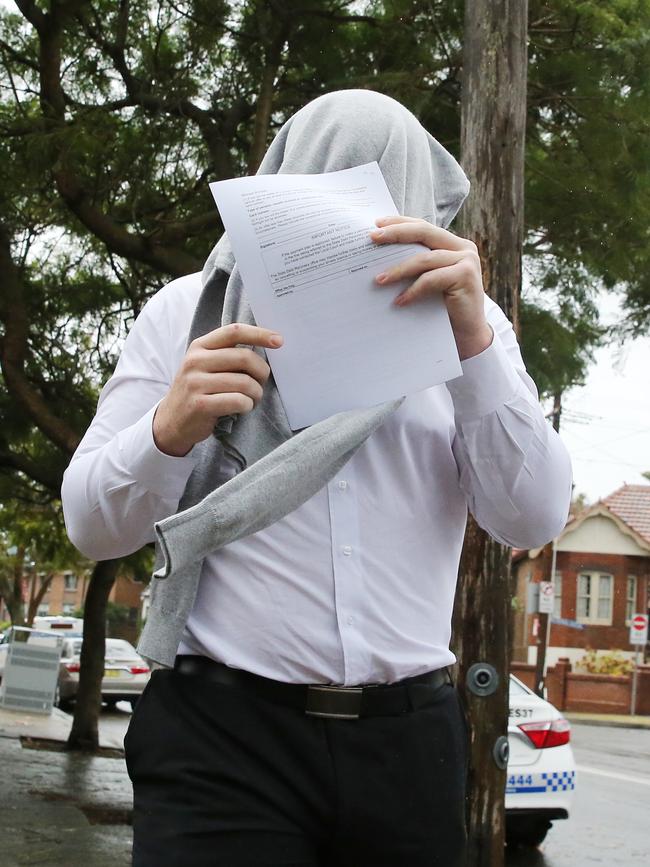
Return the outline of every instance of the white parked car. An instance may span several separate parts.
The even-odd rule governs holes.
[[[122,639],[106,638],[104,672],[101,687],[102,700],[110,706],[119,701],[129,701],[133,709],[150,677],[150,668],[130,643]],[[75,698],[79,683],[81,638],[73,638],[64,640],[59,677],[57,703],[60,707],[65,707]]]
[[[568,818],[576,782],[576,767],[570,743],[570,724],[553,705],[539,697],[519,680],[511,675],[510,690],[508,736],[510,750],[508,763],[505,805],[506,809],[506,839],[509,844],[535,846],[542,842],[553,820]]]
[[[134,708],[150,676],[150,668],[129,642],[121,639],[106,638],[104,672],[101,686],[102,700],[110,706],[122,700],[128,701]],[[63,709],[67,708],[76,696],[79,684],[80,658],[82,639],[81,633],[67,632],[63,642],[60,662],[55,704]],[[3,674],[13,627],[0,640],[0,683]],[[49,634],[49,629],[35,629],[21,628],[28,642],[32,636],[41,636]]]

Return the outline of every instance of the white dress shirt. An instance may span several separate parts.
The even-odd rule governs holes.
[[[178,652],[205,655],[231,666],[287,682],[354,684],[393,681],[454,663],[449,644],[456,579],[468,505],[480,525],[503,543],[530,548],[546,543],[564,527],[570,501],[571,475],[567,451],[543,417],[534,385],[525,371],[513,330],[500,309],[486,297],[486,311],[495,336],[489,349],[462,363],[463,377],[410,396],[325,487],[287,517],[210,555],[204,562],[197,597]],[[154,539],[153,524],[175,512],[194,463],[194,456],[172,457],[158,451],[151,433],[155,408],[169,389],[184,355],[192,317],[201,289],[199,273],[171,282],[148,302],[130,332],[114,374],[101,393],[97,414],[64,475],[63,496],[68,533],[76,546],[93,560],[125,556]],[[222,472],[235,473],[225,457]]]

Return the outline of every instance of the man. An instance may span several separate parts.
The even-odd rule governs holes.
[[[463,862],[466,732],[457,696],[445,670],[455,660],[448,647],[456,576],[468,506],[481,525],[507,545],[541,546],[564,526],[570,496],[570,468],[565,450],[543,417],[509,322],[484,293],[476,247],[446,230],[467,192],[467,180],[454,160],[401,105],[377,93],[348,91],[318,98],[286,123],[269,150],[260,171],[312,173],[378,161],[401,216],[380,219],[370,237],[377,244],[421,242],[428,249],[377,276],[377,291],[389,292],[397,280],[409,279],[409,288],[394,299],[397,310],[435,292],[444,298],[462,364],[462,378],[371,410],[343,413],[292,436],[263,354],[281,346],[284,338],[255,323],[225,237],[218,245],[202,274],[176,280],[152,298],[134,325],[113,377],[102,392],[97,415],[67,472],[63,492],[69,534],[82,551],[97,559],[126,555],[157,536],[159,555],[152,606],[139,648],[164,667],[155,671],[132,720],[125,745],[134,791],[134,863],[137,867],[277,865],[455,867]]]

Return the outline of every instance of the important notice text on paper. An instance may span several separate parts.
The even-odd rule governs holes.
[[[284,347],[267,354],[292,429],[296,430],[341,411],[370,406],[438,384],[462,374],[443,300],[435,297],[402,309],[391,303],[405,284],[380,287],[373,278],[387,267],[422,250],[419,245],[375,245],[369,235],[378,217],[397,213],[377,162],[350,169],[319,175],[262,175],[211,183],[257,324],[278,331],[284,336]]]

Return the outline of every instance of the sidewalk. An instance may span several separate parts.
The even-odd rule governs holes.
[[[563,715],[572,723],[602,726],[610,726],[641,729],[650,729],[650,716],[614,714],[602,714],[575,712],[568,712]]]
[[[30,864],[45,867],[128,867],[131,862],[131,829],[132,793],[123,758],[111,758],[61,751],[71,726],[71,716],[55,709],[51,716],[0,710],[0,763],[2,784],[0,788],[0,847],[2,867],[25,867]],[[52,749],[31,749],[27,738],[53,741]],[[116,748],[122,745],[103,737],[101,745]]]

